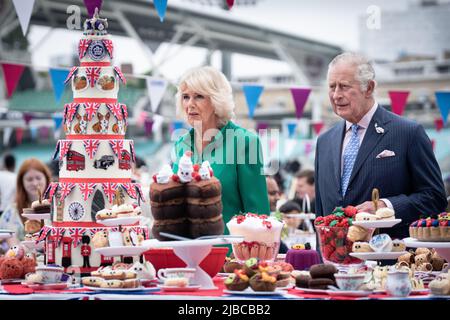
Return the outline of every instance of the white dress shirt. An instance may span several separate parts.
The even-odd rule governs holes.
[[[357,132],[359,140],[360,146],[363,141],[365,135],[368,127],[378,107],[378,103],[376,101],[371,109],[365,114],[361,120],[357,123],[359,127]],[[341,175],[342,177],[344,159],[343,158],[343,154],[346,147],[350,140],[352,133],[351,127],[353,124],[352,122],[346,121],[346,132],[345,134],[341,152]],[[393,209],[392,203],[387,199],[384,198],[379,200],[383,201],[390,209]],[[356,205],[358,204],[353,204]]]

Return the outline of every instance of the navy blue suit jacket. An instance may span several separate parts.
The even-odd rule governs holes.
[[[403,238],[408,236],[408,225],[422,215],[438,214],[444,211],[447,204],[441,172],[433,152],[431,143],[422,126],[416,123],[398,116],[378,106],[362,141],[353,169],[345,197],[341,196],[341,153],[345,130],[345,121],[342,121],[319,137],[317,142],[315,163],[316,185],[316,215],[329,215],[336,206],[358,205],[366,201],[370,202],[373,188],[377,188],[380,193],[380,198],[386,198],[391,202],[396,213],[396,218],[401,218],[402,222],[393,228],[380,230],[396,238]],[[396,153],[394,157],[376,158],[376,156],[384,150],[390,150]],[[384,133],[376,133],[375,124],[384,129]]]

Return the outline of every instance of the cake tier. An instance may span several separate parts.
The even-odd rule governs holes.
[[[107,227],[85,226],[75,223],[71,225],[67,224],[63,226],[58,225],[49,227],[44,227],[40,241],[45,241],[46,249],[46,264],[58,264],[77,272],[90,272],[89,268],[97,268],[101,266],[111,265],[115,262],[121,260],[121,257],[113,257],[109,258],[96,253],[95,248],[102,241],[93,237],[98,232],[106,231],[106,234],[119,231],[117,227]],[[128,226],[122,228],[122,232],[133,232],[137,235],[141,236],[145,239],[149,239],[149,229],[145,226]],[[133,261],[138,261],[138,257],[134,257]]]
[[[134,158],[133,141],[131,140],[113,139],[109,140],[89,139],[83,140],[59,140],[60,169],[59,174],[59,178],[68,178],[87,179],[105,178],[130,179],[132,176],[132,163]]]
[[[110,65],[113,58],[113,43],[111,40],[110,36],[106,34],[107,35],[85,35],[80,39],[78,49],[79,58],[82,66],[89,64],[93,64],[102,63]]]
[[[128,116],[127,105],[119,103],[114,99],[77,99],[76,102],[64,105],[64,129],[68,139],[72,139],[71,135],[80,136],[85,136],[94,135],[106,138],[122,138],[125,136]]]
[[[116,195],[119,194],[123,203],[138,206],[144,201],[140,184],[132,183],[130,179],[85,179],[80,181],[75,179],[61,179],[56,183],[51,183],[47,193],[52,202],[52,221],[57,222],[87,222],[92,223],[96,221],[95,216],[97,212],[106,208],[108,209],[112,208]]]
[[[119,90],[119,86],[118,82],[120,79],[117,75],[116,69],[110,66],[92,66],[88,67],[78,67],[71,80],[73,95],[74,99],[81,98],[100,98],[117,99],[117,95]]]

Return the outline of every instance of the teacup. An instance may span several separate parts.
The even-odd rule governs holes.
[[[363,273],[351,273],[347,274],[343,273],[337,273],[335,274],[334,274],[336,281],[337,286],[342,290],[349,291],[359,290],[362,285],[364,282],[365,278],[365,274]]]
[[[45,266],[42,266],[36,267],[36,273],[42,277],[42,282],[45,283],[56,283],[61,282],[61,279],[64,273],[64,268],[60,266],[54,265],[49,265]]]
[[[164,269],[159,269],[157,273],[158,278],[164,281],[168,279],[179,278],[187,278],[189,282],[189,284],[192,284],[192,278],[194,277],[196,269],[194,268],[166,268]]]

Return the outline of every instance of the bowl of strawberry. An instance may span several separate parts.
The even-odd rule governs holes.
[[[353,219],[357,212],[356,208],[352,206],[348,206],[344,208],[340,207],[336,207],[330,215],[317,217],[314,222],[315,227],[318,233],[319,245],[320,250],[324,263],[330,263],[344,265],[362,264],[362,261],[349,255],[352,251],[353,242],[347,236],[349,230],[353,223]]]

